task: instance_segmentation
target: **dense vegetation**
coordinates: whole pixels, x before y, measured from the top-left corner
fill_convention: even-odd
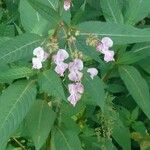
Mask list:
[[[47,0],[0,0],[0,150],[104,150],[139,150],[150,150],[150,94],[149,90],[150,84],[150,0]]]

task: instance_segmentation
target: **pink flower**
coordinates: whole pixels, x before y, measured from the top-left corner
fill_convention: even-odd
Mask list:
[[[64,10],[67,11],[70,9],[71,5],[71,0],[64,0]]]
[[[105,52],[106,51],[111,47],[113,46],[113,42],[109,37],[106,37],[102,38],[101,42],[98,43],[96,49],[98,50],[96,51],[100,51],[103,55]]]
[[[77,83],[75,84],[70,84],[68,85],[70,96],[68,97],[68,101],[74,106],[75,106],[77,102],[81,99],[81,95],[84,91],[84,88],[82,84],[81,83]]]
[[[114,58],[114,51],[107,50],[104,55],[104,59],[107,63],[108,62],[116,60]]]
[[[59,49],[59,50],[56,55],[53,56],[53,59],[56,65],[57,65],[65,60],[69,57],[69,55],[67,51],[63,49]]]
[[[32,67],[35,69],[41,69],[42,68],[42,64],[40,59],[38,58],[33,57],[32,60],[32,65],[33,63]]]
[[[64,76],[64,73],[68,67],[68,64],[67,64],[63,62],[59,63],[55,68],[55,72],[61,76]]]
[[[68,76],[69,80],[77,82],[81,81],[82,77],[83,77],[83,73],[79,71],[74,71],[70,72]]]
[[[41,62],[44,62],[49,56],[49,54],[44,51],[42,47],[38,47],[33,50],[33,55],[37,57]]]
[[[74,59],[74,61],[69,63],[69,70],[70,72],[68,76],[71,81],[73,81],[77,82],[81,81],[83,74],[84,73],[80,72],[83,68],[83,61],[79,59]]]
[[[95,68],[90,68],[86,71],[91,74],[90,75],[90,77],[93,79],[96,75],[97,77],[98,72],[99,71]]]

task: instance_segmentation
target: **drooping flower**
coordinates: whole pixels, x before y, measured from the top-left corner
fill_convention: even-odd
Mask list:
[[[41,69],[42,68],[42,64],[40,59],[35,57],[33,57],[32,60],[32,68],[37,69]]]
[[[105,37],[103,38],[102,38],[101,42],[98,43],[96,48],[97,50],[98,51],[102,53],[103,55],[104,53],[104,61],[108,62],[116,60],[114,58],[114,51],[112,51],[108,48],[111,48],[113,46],[113,42],[109,37]]]
[[[61,76],[64,76],[64,73],[68,67],[68,64],[67,64],[63,62],[59,63],[55,68],[55,72]]]
[[[55,72],[61,76],[64,76],[64,73],[68,67],[68,64],[63,62],[65,61],[63,60],[66,60],[69,56],[68,52],[67,51],[63,49],[59,49],[59,50],[56,55],[53,56],[53,60],[56,65],[55,70]]]
[[[96,68],[90,68],[86,71],[91,75],[89,76],[93,79],[96,75],[97,77],[98,71]]]
[[[56,55],[53,56],[53,59],[56,65],[57,65],[65,60],[69,57],[69,55],[67,51],[63,49],[59,49]]]
[[[68,85],[70,96],[69,95],[68,100],[74,107],[79,100],[80,100],[82,95],[81,95],[84,91],[84,87],[81,83],[77,83],[75,84],[70,84]]]
[[[83,74],[81,71],[83,68],[83,61],[80,59],[74,59],[74,61],[69,63],[69,72],[70,72],[68,76],[71,81],[73,81],[77,82],[81,81]]]
[[[96,48],[97,50],[98,51],[99,51],[103,54],[105,54],[105,51],[109,50],[109,48],[113,46],[113,41],[108,37],[103,37],[105,38],[101,38],[103,39],[98,43]]]
[[[33,50],[33,55],[36,56],[32,58],[32,64],[34,69],[41,69],[42,67],[42,62],[44,62],[49,56],[49,54],[44,51],[42,47],[38,47]]]
[[[70,9],[71,5],[71,0],[64,0],[64,10],[67,11]]]
[[[104,59],[107,63],[108,62],[116,60],[114,58],[114,51],[107,50],[104,55]]]
[[[38,47],[33,50],[33,55],[37,57],[41,62],[44,62],[49,56],[49,54],[44,51],[42,47]]]

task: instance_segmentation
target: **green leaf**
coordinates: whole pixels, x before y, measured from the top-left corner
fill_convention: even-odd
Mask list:
[[[149,90],[148,86],[146,82],[142,77],[136,68],[135,68],[131,66],[121,66],[119,69],[119,71],[120,75],[126,86],[128,90],[136,102],[143,111],[147,116],[149,119],[150,117],[150,101],[149,101],[150,99]]]
[[[111,23],[96,21],[87,21],[89,22],[85,22],[78,25],[78,30],[81,32],[80,35],[85,36],[86,36],[92,33],[93,34],[102,37],[106,36],[111,37],[115,44],[126,44],[142,42],[150,41],[150,32],[140,29],[135,28],[129,25],[123,25],[119,24]]]
[[[107,22],[123,23],[123,17],[120,6],[118,0],[100,0],[100,2],[104,16]]]
[[[35,33],[41,35],[45,33],[46,34],[48,32],[50,24],[48,21],[43,18],[42,17],[38,12],[34,10],[32,6],[31,6],[27,0],[21,0],[20,3],[19,12],[20,10],[20,16],[21,22],[25,30],[29,32]]]
[[[50,95],[53,96],[55,96],[60,99],[66,100],[65,93],[64,95],[64,90],[62,84],[62,82],[58,75],[52,70],[49,70],[44,72],[43,71],[42,75],[40,75],[38,82],[39,82],[40,90],[41,92],[45,92]]]
[[[105,102],[105,93],[103,85],[103,83],[99,77],[98,76],[94,77],[94,79],[92,80],[89,74],[85,72],[84,74],[83,83],[85,89],[83,97],[83,99],[85,102],[85,103],[97,105],[101,107],[102,111],[104,110]]]
[[[0,97],[0,121],[1,119],[0,128],[0,147],[10,136],[17,128],[26,115],[30,108],[34,102],[36,95],[36,87],[33,81],[29,82],[25,82],[25,81],[23,82],[17,82],[11,85],[4,91]]]
[[[122,148],[124,150],[131,150],[131,146],[130,133],[128,129],[128,128],[125,127],[119,118],[119,116],[118,116],[115,122],[112,135],[113,137]]]
[[[2,72],[0,72],[0,82],[5,83],[5,82],[9,82],[16,79],[27,77],[34,75],[35,73],[33,70],[33,69],[26,67],[15,67],[17,68],[13,68],[5,70]]]
[[[55,128],[57,129],[52,132],[51,143],[51,148],[54,150],[60,150],[60,146],[61,148],[61,150],[83,150],[81,146],[81,144],[77,134],[75,133],[77,132],[72,132],[74,131],[59,128]]]
[[[48,136],[54,122],[55,117],[55,113],[52,110],[48,105],[46,102],[39,100],[38,99],[32,107],[27,116],[25,120],[25,124],[26,124],[27,131],[34,142],[36,149],[37,150],[39,150],[45,142]]]
[[[139,62],[138,63],[139,66],[145,71],[150,74],[150,60],[149,62],[150,58],[149,56],[148,58],[143,60]]]
[[[150,1],[148,0],[128,0],[127,2],[125,14],[125,18],[124,16],[126,24],[132,24],[132,25],[139,22],[140,21],[144,18],[148,16],[150,14],[150,10],[149,5],[150,7]]]
[[[40,2],[33,0],[28,0],[28,1],[35,10],[42,16],[47,20],[52,23],[54,27],[59,24],[59,23],[61,19],[58,13],[59,12],[56,12],[53,8],[49,7],[48,6],[43,4]]]
[[[86,45],[86,38],[82,37],[78,37],[76,43],[79,50],[79,51],[84,52],[82,53],[88,56],[96,61],[101,63],[102,62],[99,56],[99,52],[95,51],[97,50],[92,47]]]
[[[123,55],[118,58],[117,63],[120,64],[129,64],[136,63],[136,62],[141,60],[150,56],[150,43],[144,43],[140,44],[136,44],[131,50],[131,51],[124,53],[123,54]]]
[[[28,58],[32,58],[33,54],[33,49],[39,46],[41,42],[41,37],[38,36],[34,34],[23,34],[21,35],[16,37],[12,39],[8,40],[7,41],[2,43],[0,46],[0,63],[1,61],[0,65],[5,65],[3,64],[14,62],[21,59]]]

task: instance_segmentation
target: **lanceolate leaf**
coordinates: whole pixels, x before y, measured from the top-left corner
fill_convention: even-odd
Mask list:
[[[105,102],[105,93],[102,81],[101,80],[99,77],[95,77],[93,80],[91,79],[89,74],[85,73],[84,74],[83,82],[85,90],[83,98],[85,102],[85,103],[90,104],[92,104],[97,105],[101,107],[102,111],[104,110]]]
[[[38,83],[39,81],[40,90],[41,92],[45,92],[49,95],[52,96],[56,96],[57,98],[66,100],[66,99],[63,88],[61,80],[57,74],[52,70],[50,70],[43,72],[43,73],[39,78]]]
[[[128,24],[133,24],[137,23],[142,20],[142,19],[146,17],[150,14],[150,10],[149,5],[150,7],[150,1],[148,0],[128,0],[127,2],[125,14],[125,22]]]
[[[13,68],[5,70],[1,72],[0,73],[0,82],[5,83],[5,82],[9,82],[13,80],[26,77],[30,77],[30,76],[34,75],[35,72],[34,72],[32,68],[24,67],[15,67],[17,68]]]
[[[34,142],[36,149],[39,150],[44,143],[45,143],[46,139],[48,136],[52,126],[54,122],[55,116],[55,114],[45,101],[37,100],[36,102],[31,109],[28,114],[25,120],[25,124],[26,124],[27,131]]]
[[[131,51],[125,53],[119,58],[118,63],[123,64],[131,64],[141,60],[150,56],[150,43],[143,43],[141,44],[136,44]]]
[[[60,150],[60,146],[61,148],[61,150],[83,150],[81,146],[81,144],[77,134],[75,133],[77,132],[72,131],[73,129],[72,130],[68,130],[59,128],[55,128],[57,129],[52,132],[51,144],[51,148],[55,150]]]
[[[41,42],[41,37],[38,36],[34,34],[25,34],[18,36],[15,38],[8,40],[0,45],[0,65],[5,65],[3,64],[14,62],[21,59],[28,58],[32,58],[33,54],[33,50],[34,48],[39,46]]]
[[[120,75],[126,86],[128,90],[136,102],[142,110],[147,116],[149,119],[150,117],[150,99],[149,90],[148,86],[146,82],[142,77],[136,68],[135,68],[131,66],[121,66],[119,69],[119,71]]]
[[[119,118],[120,117],[116,117],[116,120],[114,126],[112,135],[113,137],[122,148],[124,150],[131,150],[131,146],[130,133],[128,128],[124,126],[124,125]]]
[[[36,87],[33,81],[29,82],[25,82],[17,82],[11,85],[4,91],[0,97],[0,142],[0,147],[9,137],[17,128],[26,115],[29,110],[31,106],[34,102],[36,95]]]
[[[46,5],[42,4],[42,3],[35,0],[28,0],[28,1],[35,10],[47,20],[53,24],[54,26],[58,24],[60,21],[60,17],[58,13],[59,12],[56,12],[53,8],[49,7]]]
[[[47,34],[48,30],[49,30],[50,22],[49,22],[42,17],[29,3],[27,0],[21,0],[20,3],[19,12],[20,10],[20,16],[21,22],[24,28],[27,32],[30,32],[35,33],[40,35],[45,34]]]
[[[102,8],[103,14],[106,20],[110,22],[121,23],[123,23],[123,17],[120,6],[118,0],[100,0],[100,3]]]
[[[100,37],[105,37],[103,36],[111,37],[113,40],[115,44],[126,44],[150,41],[150,33],[149,31],[141,30],[143,29],[138,29],[128,25],[123,25],[119,24],[111,23],[96,21],[87,21],[89,22],[85,22],[78,25],[78,29],[79,29],[81,33],[80,34],[84,36],[86,36],[90,34],[88,33],[92,34],[91,33]]]

